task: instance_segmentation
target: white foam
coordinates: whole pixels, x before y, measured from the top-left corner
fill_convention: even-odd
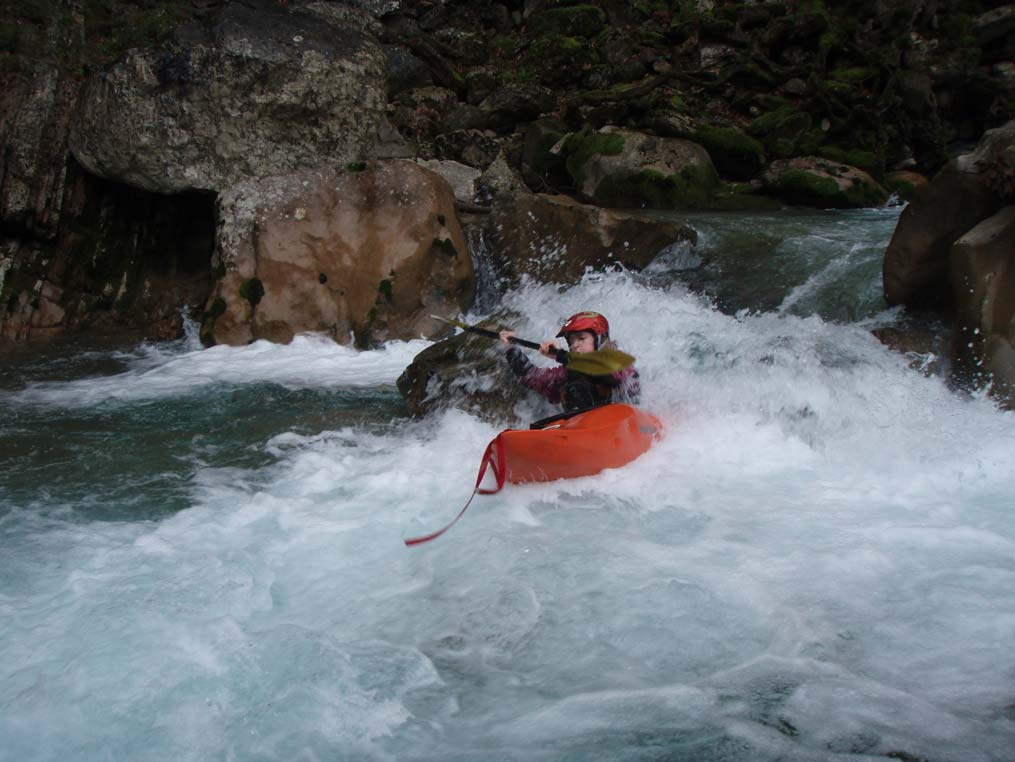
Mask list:
[[[282,345],[260,340],[243,347],[217,346],[205,349],[186,346],[179,352],[167,352],[143,346],[136,354],[120,356],[134,367],[116,376],[84,379],[68,383],[40,383],[31,385],[11,397],[14,402],[72,407],[90,406],[109,401],[131,402],[194,394],[213,384],[271,383],[294,388],[357,388],[392,385],[414,356],[431,343],[422,339],[406,342],[389,342],[378,350],[360,351],[337,344],[327,337],[309,334],[296,336],[289,344]]]
[[[190,483],[189,509],[152,522],[25,525],[6,519],[0,650],[6,678],[0,689],[0,758],[140,758],[563,759],[874,759],[888,755],[1001,762],[1014,746],[1011,669],[1015,661],[1015,533],[1011,520],[1015,417],[915,371],[862,328],[779,314],[726,316],[681,288],[653,289],[633,274],[590,275],[574,289],[529,285],[505,299],[522,317],[514,329],[531,339],[549,338],[566,315],[591,307],[607,313],[620,346],[638,356],[647,407],[663,419],[667,436],[626,468],[562,483],[510,486],[496,496],[479,497],[450,533],[420,548],[404,548],[402,538],[444,525],[469,497],[484,446],[500,428],[459,410],[385,429],[344,428],[307,435],[283,430],[249,445],[274,459],[263,468],[203,468]],[[391,383],[422,341],[362,354],[303,337],[290,345],[189,351],[110,379],[27,390],[25,405],[190,394],[199,405],[202,384],[267,382],[332,388]]]

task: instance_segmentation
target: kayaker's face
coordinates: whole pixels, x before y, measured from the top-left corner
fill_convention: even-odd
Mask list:
[[[581,353],[591,352],[595,350],[595,335],[589,331],[577,331],[568,333],[565,337],[568,343],[570,352]]]

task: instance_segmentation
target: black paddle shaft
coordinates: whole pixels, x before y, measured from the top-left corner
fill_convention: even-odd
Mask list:
[[[463,326],[464,330],[495,339],[501,338],[499,332],[474,326]],[[540,350],[540,344],[535,342],[519,338],[515,336],[510,336],[508,342],[532,349]],[[558,349],[555,355],[555,359],[562,364],[566,364],[568,359],[568,352],[562,349]]]

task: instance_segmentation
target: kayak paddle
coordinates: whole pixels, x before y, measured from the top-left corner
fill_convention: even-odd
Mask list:
[[[558,362],[567,366],[570,370],[588,375],[608,375],[622,370],[632,365],[636,358],[617,349],[604,349],[583,353],[572,353],[560,348],[556,353],[555,358]],[[431,314],[431,318],[485,337],[500,340],[499,332],[470,325],[463,322]],[[511,336],[509,340],[513,344],[537,350],[541,347],[539,343]]]

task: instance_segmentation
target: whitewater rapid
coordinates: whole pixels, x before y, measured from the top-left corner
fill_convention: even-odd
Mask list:
[[[121,449],[108,468],[131,455],[127,433],[46,466],[75,489],[22,483],[9,471],[0,485],[0,759],[643,760],[1009,760],[1015,745],[1015,469],[1015,416],[918,371],[922,358],[890,352],[868,330],[891,313],[842,324],[780,310],[727,314],[685,288],[626,273],[609,273],[568,288],[530,284],[505,296],[503,305],[523,315],[519,335],[548,338],[564,316],[589,307],[607,313],[620,346],[638,357],[646,407],[662,419],[667,436],[634,464],[586,479],[510,487],[497,496],[478,497],[458,525],[437,541],[409,550],[402,539],[444,525],[468,498],[483,449],[500,427],[455,409],[416,422],[398,404],[393,380],[426,342],[395,343],[362,354],[310,336],[289,344],[205,349],[187,341],[123,352],[117,374],[32,382],[0,392],[8,438],[74,415],[123,421],[194,414],[193,423],[154,434],[174,456],[116,478],[103,476],[101,447]],[[238,461],[200,425],[200,417],[241,402],[252,420],[228,433]],[[125,507],[111,520],[90,518],[80,505],[110,494]],[[339,400],[347,417],[284,424],[306,403],[322,416]],[[173,511],[155,509],[161,494],[148,480],[173,493]],[[41,453],[18,460],[22,473],[38,465]]]

